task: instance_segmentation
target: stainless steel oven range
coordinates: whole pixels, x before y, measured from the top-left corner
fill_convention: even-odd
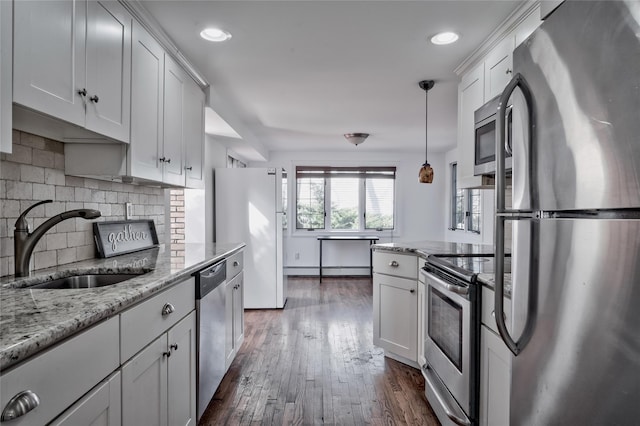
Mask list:
[[[478,272],[493,272],[493,257],[440,257],[432,255],[428,257],[426,264],[421,272],[424,276],[426,285],[425,298],[426,309],[424,322],[424,352],[426,363],[421,369],[425,380],[425,394],[434,411],[443,425],[477,425],[479,414],[479,363],[481,290],[476,280]]]

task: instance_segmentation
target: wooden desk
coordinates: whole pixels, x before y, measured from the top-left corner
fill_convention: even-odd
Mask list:
[[[376,236],[367,236],[345,235],[344,236],[338,235],[329,235],[327,236],[318,236],[317,238],[319,242],[319,272],[320,282],[322,282],[322,263],[323,241],[370,241],[370,246],[380,239]],[[372,278],[372,253],[371,249],[369,250],[370,264],[369,262],[370,275]]]

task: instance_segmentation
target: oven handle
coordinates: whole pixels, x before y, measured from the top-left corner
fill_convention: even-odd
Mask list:
[[[446,415],[456,424],[462,426],[470,426],[471,424],[469,420],[464,415],[460,415],[455,411],[461,411],[456,407],[451,405],[441,390],[442,386],[439,379],[435,374],[429,365],[424,365],[426,366],[422,369],[426,384],[435,396],[439,404],[444,410]]]
[[[429,273],[425,271],[420,271],[424,276],[430,280],[430,283],[437,284],[433,287],[437,287],[441,290],[465,296],[469,295],[469,289],[466,287],[456,285],[448,283],[436,276]]]

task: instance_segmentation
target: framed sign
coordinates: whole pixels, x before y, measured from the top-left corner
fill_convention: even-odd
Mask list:
[[[130,220],[126,221],[94,222],[93,227],[94,237],[99,257],[106,258],[114,256],[133,252],[155,247],[159,244],[154,221],[152,220]]]

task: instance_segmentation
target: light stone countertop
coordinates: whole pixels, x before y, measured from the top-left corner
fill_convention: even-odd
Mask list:
[[[104,259],[93,259],[36,271],[29,278],[17,278],[10,276],[0,278],[0,370],[7,368],[98,322],[111,317],[141,301],[190,277],[193,273],[230,255],[244,247],[245,243],[224,243],[220,244],[186,244],[184,255],[178,255],[166,248],[161,247]],[[29,289],[28,284],[45,279],[51,280],[72,275],[94,273],[144,273],[140,276],[114,285],[89,289]]]
[[[441,255],[458,255],[465,254],[492,255],[494,250],[492,245],[474,244],[434,241],[411,241],[409,242],[381,243],[372,245],[374,251],[383,251],[414,254],[424,258],[432,254]]]
[[[456,243],[436,241],[416,241],[414,242],[401,242],[374,244],[372,247],[374,251],[382,251],[411,254],[424,258],[431,254],[440,255],[464,255],[468,254],[479,255],[493,255],[493,245]],[[481,274],[478,274],[478,280],[484,285],[494,290],[495,281],[493,274]],[[511,298],[511,273],[506,273],[504,278],[505,284],[505,296]]]

